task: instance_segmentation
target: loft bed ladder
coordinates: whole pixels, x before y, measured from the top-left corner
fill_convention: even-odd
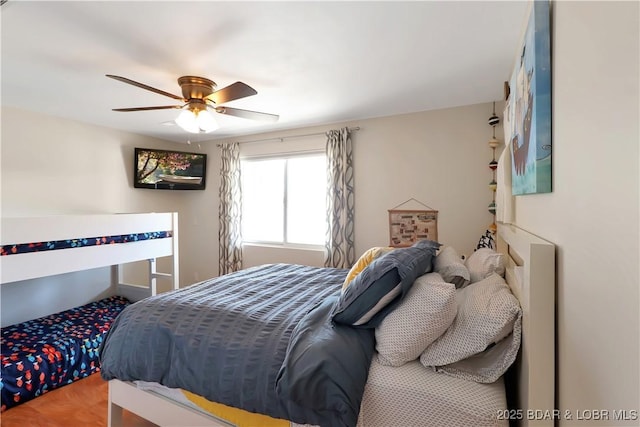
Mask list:
[[[172,264],[171,273],[159,272],[157,269],[157,258],[147,258],[148,266],[148,282],[146,287],[136,284],[126,283],[124,280],[123,264],[116,264],[111,267],[112,286],[116,289],[117,294],[125,297],[132,301],[137,301],[145,297],[157,295],[157,283],[158,279],[171,280],[171,289],[175,290],[179,289],[179,247],[177,213],[172,216]]]

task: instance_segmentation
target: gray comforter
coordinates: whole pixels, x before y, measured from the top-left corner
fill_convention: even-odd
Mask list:
[[[169,387],[185,389],[216,402],[291,421],[327,426],[355,426],[371,358],[375,347],[372,331],[334,325],[330,319],[330,312],[337,299],[347,270],[309,267],[284,263],[252,268],[216,278],[190,287],[148,298],[128,307],[115,320],[100,349],[102,375],[103,379],[139,380],[157,382]]]

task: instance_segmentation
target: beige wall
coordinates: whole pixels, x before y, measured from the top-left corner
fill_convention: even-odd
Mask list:
[[[487,121],[492,112],[492,104],[480,104],[455,108],[335,124],[276,133],[256,135],[235,139],[240,142],[276,137],[291,137],[302,134],[322,133],[328,130],[347,126],[361,128],[352,134],[354,150],[355,214],[355,235],[356,257],[371,247],[389,245],[388,210],[412,198],[417,200],[439,211],[439,239],[443,244],[455,246],[462,253],[471,253],[493,218],[487,210],[492,196],[488,186],[492,176],[488,164],[491,159],[491,151],[487,143],[493,133]],[[265,262],[286,262],[294,255],[296,262],[312,265],[323,265],[323,254],[316,251],[294,251],[250,246],[245,249],[245,265],[250,266]],[[324,136],[313,136],[302,138],[289,138],[281,142],[267,141],[241,145],[241,153],[251,155],[282,151],[324,147]],[[404,207],[410,209],[424,208],[419,203],[412,202]],[[217,147],[211,145],[209,151],[214,158],[219,156]],[[496,111],[501,112],[504,103],[498,101]],[[503,133],[501,125],[496,128],[498,138]]]
[[[1,184],[2,216],[36,216],[57,214],[179,211],[181,263],[181,281],[183,285],[193,282],[194,265],[202,265],[202,277],[215,274],[217,270],[206,254],[191,248],[190,244],[202,230],[209,233],[211,213],[217,208],[217,187],[216,182],[205,191],[158,191],[133,188],[133,150],[135,146],[197,151],[197,147],[173,143],[10,108],[2,108],[1,147]],[[1,300],[2,324],[9,324],[79,305],[110,294],[109,273],[106,268],[70,275],[65,275],[39,280],[2,285]],[[217,161],[213,158],[210,164],[216,174]],[[196,206],[204,210],[196,212],[191,207]],[[166,262],[160,262],[159,268],[167,267]]]
[[[53,214],[177,211],[180,215],[181,286],[217,275],[218,243],[217,230],[219,149],[213,141],[189,145],[168,142],[10,108],[2,108],[2,216],[33,216]],[[356,204],[356,251],[358,256],[371,246],[388,244],[388,210],[412,197],[440,211],[439,236],[443,243],[452,245],[467,253],[471,251],[492,219],[486,208],[491,198],[487,185],[491,177],[487,164],[491,154],[487,142],[491,134],[487,119],[491,113],[491,103],[471,106],[287,131],[241,138],[240,141],[314,133],[341,126],[360,126],[361,130],[354,133]],[[2,323],[8,324],[78,305],[110,293],[107,270],[101,270],[2,286]],[[208,188],[204,191],[157,191],[132,188],[133,148],[136,146],[208,152]],[[270,262],[292,262],[311,265],[323,265],[322,251],[271,249],[246,247],[246,266]],[[244,145],[242,150],[247,156],[265,151],[324,148],[324,136]],[[29,294],[39,293],[38,305],[29,304]]]
[[[639,220],[639,71],[639,2],[570,2],[553,2],[553,140],[553,192],[549,194],[516,197],[516,222],[523,227],[557,244],[559,409],[573,414],[573,420],[562,419],[560,425],[638,425],[638,419],[626,423],[616,420],[578,421],[576,411],[602,409],[609,410],[640,409],[639,380]]]
[[[46,214],[136,212],[179,207],[192,196],[183,192],[157,191],[133,188],[133,150],[134,146],[186,150],[190,150],[191,146],[178,144],[39,114],[5,107],[2,111],[2,216],[25,216]]]
[[[359,254],[373,246],[389,244],[388,210],[412,198],[438,211],[438,239],[441,243],[455,247],[462,253],[469,254],[474,250],[481,235],[493,221],[487,208],[493,197],[488,186],[492,176],[488,165],[491,159],[491,150],[487,144],[493,129],[486,123],[492,111],[492,104],[479,104],[469,106],[383,118],[360,122],[362,130],[357,133],[354,145],[356,198],[356,250]],[[406,209],[420,208],[419,204],[408,204]],[[503,133],[500,125],[496,130],[497,137]],[[496,110],[501,111],[503,103],[498,103]]]

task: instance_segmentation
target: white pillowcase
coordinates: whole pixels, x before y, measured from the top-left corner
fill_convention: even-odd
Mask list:
[[[494,273],[485,279],[457,291],[458,301],[457,316],[452,324],[443,335],[426,348],[420,357],[420,362],[427,367],[438,367],[437,370],[456,374],[456,367],[462,368],[467,380],[475,374],[474,380],[481,382],[493,382],[514,362],[520,343],[522,308],[502,277]],[[472,358],[457,366],[453,365],[449,371],[445,365],[454,364],[481,353],[474,365]],[[472,372],[474,366],[480,368],[481,372]],[[492,344],[496,345],[488,349]]]
[[[462,288],[470,283],[470,273],[455,249],[451,246],[447,246],[442,249],[435,258],[434,271],[440,274],[446,283],[453,283],[458,288]]]
[[[491,347],[480,353],[454,363],[437,367],[433,367],[435,371],[447,374],[451,376],[480,383],[492,383],[498,380],[508,369],[515,360],[519,349],[521,338],[521,320],[518,318],[512,333]]]
[[[471,284],[484,279],[495,273],[503,277],[505,272],[504,255],[489,248],[480,248],[471,254],[465,261],[465,265],[469,272]]]
[[[453,284],[445,282],[438,273],[428,273],[417,278],[404,299],[392,312],[387,315],[379,326],[375,329],[376,349],[379,354],[379,361],[382,365],[391,366],[400,366],[406,363],[417,359],[427,346],[441,336],[453,322],[457,312],[456,295],[456,289]]]

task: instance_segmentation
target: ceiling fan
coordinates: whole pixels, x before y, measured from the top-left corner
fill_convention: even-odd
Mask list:
[[[207,133],[219,128],[210,111],[242,118],[272,122],[278,121],[279,115],[227,107],[220,104],[257,94],[256,90],[242,82],[236,82],[219,90],[215,90],[217,86],[215,82],[206,78],[194,76],[183,76],[177,79],[182,91],[182,97],[120,76],[106,74],[107,77],[178,100],[183,104],[178,105],[122,108],[113,109],[113,111],[124,112],[170,109],[181,109],[182,111],[175,121],[181,128],[192,133]]]

